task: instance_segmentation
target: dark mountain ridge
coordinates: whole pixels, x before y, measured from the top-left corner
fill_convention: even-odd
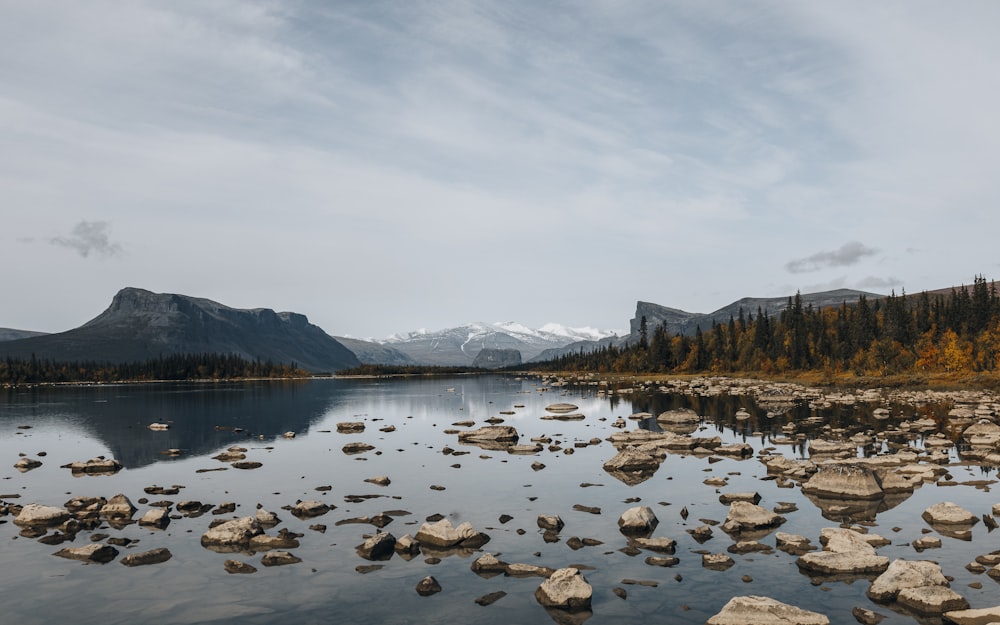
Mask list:
[[[136,288],[124,288],[116,295],[107,310],[78,328],[69,331],[0,343],[0,355],[19,358],[35,357],[60,361],[137,362],[173,354],[202,353],[234,354],[246,359],[295,364],[312,372],[331,372],[361,364],[353,353],[301,314],[275,311],[266,308],[234,309],[207,299],[174,294],[159,294]]]

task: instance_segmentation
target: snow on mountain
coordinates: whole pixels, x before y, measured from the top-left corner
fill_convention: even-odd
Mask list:
[[[425,329],[395,335],[374,342],[389,346],[407,355],[416,363],[434,365],[470,365],[481,350],[486,348],[501,349],[514,349],[520,351],[524,361],[529,360],[547,349],[564,346],[582,340],[596,340],[618,334],[590,328],[573,328],[551,322],[536,330],[516,322],[496,322],[491,324],[477,322],[432,332]]]

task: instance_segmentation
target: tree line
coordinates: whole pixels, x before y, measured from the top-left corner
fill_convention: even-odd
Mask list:
[[[94,383],[165,380],[171,381],[205,379],[270,378],[305,377],[310,374],[293,362],[288,364],[246,359],[233,354],[208,353],[204,354],[182,354],[163,356],[142,362],[114,363],[91,361],[62,362],[50,359],[18,359],[8,358],[0,361],[0,384],[7,385],[73,383],[89,382]]]
[[[817,371],[835,375],[882,376],[910,374],[995,372],[1000,364],[1000,301],[995,284],[978,275],[972,286],[953,289],[946,294],[923,292],[916,296],[890,294],[886,298],[870,299],[862,296],[854,303],[819,309],[804,304],[800,294],[790,297],[786,309],[772,317],[758,307],[756,314],[741,310],[726,323],[713,323],[709,329],[698,328],[693,336],[671,334],[664,325],[650,329],[644,317],[640,321],[639,336],[626,346],[606,346],[592,352],[570,354],[531,368],[602,372],[709,373],[759,372],[764,374]]]

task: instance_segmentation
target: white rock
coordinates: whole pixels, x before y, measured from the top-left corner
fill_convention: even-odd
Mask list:
[[[725,605],[719,613],[708,619],[706,625],[829,625],[830,621],[826,616],[777,601],[766,596],[735,596]]]
[[[564,568],[557,570],[546,580],[541,583],[535,594],[536,600],[545,607],[563,609],[573,611],[590,609],[593,589],[577,568]]]

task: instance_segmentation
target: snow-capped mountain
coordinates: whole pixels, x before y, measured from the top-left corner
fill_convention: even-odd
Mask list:
[[[418,364],[437,365],[470,365],[483,348],[519,350],[523,360],[528,361],[547,349],[555,348],[586,340],[597,340],[617,334],[611,331],[603,331],[589,327],[573,328],[551,322],[536,330],[515,322],[498,322],[490,324],[478,322],[457,327],[434,331],[422,329],[403,334],[396,334],[382,340],[372,341],[402,353]]]

